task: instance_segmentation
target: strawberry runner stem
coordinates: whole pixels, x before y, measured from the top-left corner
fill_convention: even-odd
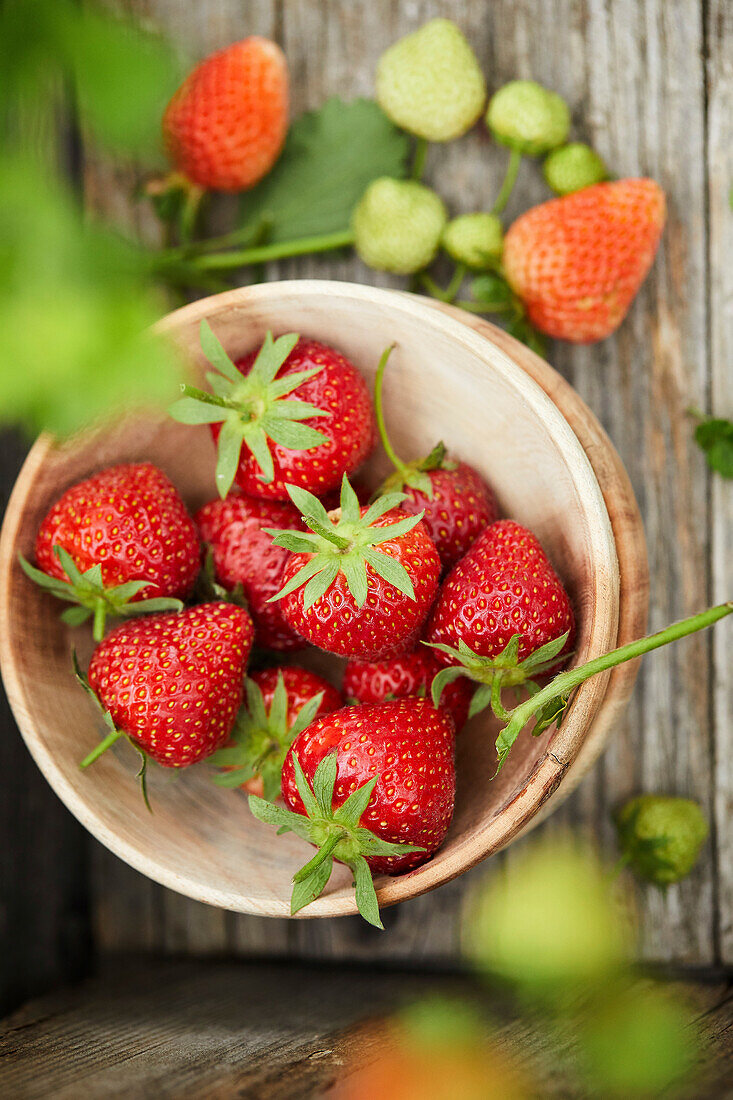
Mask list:
[[[347,247],[353,244],[354,237],[351,229],[338,232],[293,240],[286,242],[278,242],[237,250],[226,251],[183,257],[179,254],[162,253],[152,258],[153,268],[164,274],[168,264],[174,262],[176,271],[189,270],[193,275],[215,271],[223,271],[245,267],[300,255],[319,253]]]
[[[511,150],[506,172],[503,182],[498,195],[492,208],[491,213],[498,215],[504,211],[515,185],[522,157],[521,152],[513,148]]]
[[[121,730],[114,729],[80,762],[79,768],[85,769],[93,763],[109,748],[118,740],[125,735]]]
[[[570,695],[578,686],[596,674],[606,671],[694,633],[707,628],[733,612],[733,601],[729,601],[674,624],[656,633],[629,643],[579,666],[560,673],[547,685],[534,694],[508,714],[509,721],[497,738],[496,745],[500,768],[505,758],[521,730],[533,716],[538,715],[538,728],[534,732],[542,732],[550,723],[543,720],[543,713],[554,720],[565,706]],[[560,710],[552,705],[559,701],[561,705]]]

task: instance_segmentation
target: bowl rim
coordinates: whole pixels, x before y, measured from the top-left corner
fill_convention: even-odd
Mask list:
[[[590,526],[591,543],[603,552],[614,581],[609,614],[599,615],[597,600],[588,634],[587,653],[599,652],[617,642],[620,579],[614,531],[594,467],[564,413],[537,380],[538,363],[551,384],[560,377],[549,364],[537,358],[532,372],[520,364],[528,350],[502,332],[501,345],[490,332],[479,332],[453,311],[442,310],[426,299],[400,291],[338,281],[306,279],[272,282],[228,291],[199,300],[170,313],[156,324],[155,331],[175,335],[176,330],[241,305],[263,305],[291,295],[331,295],[405,311],[467,346],[479,360],[487,359],[547,422],[567,450],[568,466],[580,497],[592,503],[599,522]],[[14,715],[29,750],[51,786],[78,820],[101,842],[131,866],[161,884],[193,898],[225,909],[271,916],[290,916],[288,905],[278,899],[248,899],[244,890],[235,892],[202,884],[198,879],[172,870],[164,861],[114,833],[61,771],[33,725],[10,631],[8,593],[19,525],[36,477],[55,442],[50,435],[41,435],[31,448],[10,496],[0,539],[0,668]],[[455,844],[451,852],[399,877],[379,877],[375,883],[381,907],[427,892],[459,875],[505,845],[527,826],[554,792],[581,749],[590,724],[603,701],[609,675],[586,682],[575,693],[560,731],[526,780],[489,821]],[[297,915],[300,919],[355,914],[356,908],[351,891],[339,890],[321,897]],[[596,425],[595,417],[571,387],[563,383],[577,404]],[[602,444],[614,449],[598,424]]]

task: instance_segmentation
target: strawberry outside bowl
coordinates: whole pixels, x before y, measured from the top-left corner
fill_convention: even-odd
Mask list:
[[[580,663],[644,633],[647,607],[647,560],[638,509],[621,461],[597,420],[573,390],[547,363],[488,322],[409,294],[346,283],[308,280],[263,284],[202,299],[169,315],[158,326],[180,345],[195,377],[207,367],[197,340],[200,321],[206,317],[233,358],[258,346],[268,329],[311,336],[344,351],[371,384],[384,346],[396,342],[384,388],[389,430],[398,454],[423,455],[441,438],[456,456],[474,465],[495,488],[503,512],[535,531],[570,592],[579,625],[574,661]],[[78,763],[100,738],[100,717],[71,674],[71,647],[87,662],[93,648],[87,628],[68,629],[59,621],[59,604],[26,579],[17,562],[17,551],[32,557],[35,533],[50,504],[71,484],[114,462],[151,460],[169,475],[192,510],[214,497],[214,445],[206,428],[182,426],[162,414],[135,415],[62,444],[42,435],[30,451],[9,503],[0,542],[0,651],[4,681],[21,732],[37,764],[63,802],[98,840],[143,874],[194,899],[231,910],[278,917],[290,916],[291,875],[308,859],[308,846],[292,834],[280,836],[251,816],[244,793],[215,787],[206,763],[179,772],[149,768],[152,815],[145,808],[135,776],[137,756],[123,740],[83,773]],[[561,727],[534,738],[524,730],[497,779],[493,745],[498,727],[489,711],[475,717],[458,737],[456,814],[444,845],[428,863],[406,875],[375,880],[380,905],[390,905],[438,887],[505,846],[561,803],[596,759],[632,689],[636,665],[626,665],[585,682],[575,693]],[[350,871],[338,864],[323,895],[299,913],[298,918],[355,914]],[[367,463],[364,480],[375,486],[389,469],[379,450]],[[313,652],[308,655],[313,666],[340,677],[343,661]]]

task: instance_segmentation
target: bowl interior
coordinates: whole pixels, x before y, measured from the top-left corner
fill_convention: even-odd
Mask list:
[[[212,785],[206,764],[181,773],[151,768],[150,788],[154,814],[146,812],[135,780],[136,758],[127,744],[119,744],[82,775],[77,763],[99,738],[100,722],[69,670],[72,644],[86,658],[92,650],[86,630],[69,631],[58,621],[58,605],[24,578],[15,561],[17,550],[32,556],[36,528],[51,503],[73,482],[112,462],[148,459],[166,470],[192,509],[214,497],[214,449],[207,429],[183,426],[159,417],[134,417],[61,446],[41,438],[26,463],[13,496],[3,532],[0,631],[4,674],[14,710],[31,751],[57,793],[96,837],[139,870],[188,895],[234,910],[288,916],[292,872],[308,857],[305,843],[290,835],[280,837],[250,816],[243,794]],[[407,458],[425,453],[441,438],[455,455],[474,465],[494,485],[504,514],[520,520],[538,535],[571,593],[579,624],[577,661],[614,644],[618,618],[618,571],[612,531],[600,489],[582,447],[558,410],[521,368],[488,340],[409,295],[346,284],[308,281],[264,285],[209,298],[170,315],[161,325],[177,339],[198,372],[207,366],[198,349],[198,325],[205,316],[231,355],[238,356],[259,344],[267,329],[298,332],[337,346],[371,382],[384,346],[396,342],[385,385],[388,426],[397,451]],[[502,845],[527,824],[549,792],[541,774],[552,732],[536,740],[524,731],[499,777],[493,781],[495,722],[481,714],[459,736],[457,812],[446,844],[430,863],[408,875],[378,882],[380,901],[388,904],[438,885]],[[602,697],[604,684],[591,680],[577,693],[563,726],[563,740],[579,746]],[[355,912],[348,870],[337,867],[323,897],[304,912],[305,916]],[[366,465],[365,480],[375,485],[388,468],[379,452]],[[309,661],[339,677],[342,662],[321,654],[309,654]]]

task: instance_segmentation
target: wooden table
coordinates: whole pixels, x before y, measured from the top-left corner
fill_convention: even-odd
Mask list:
[[[563,94],[571,105],[575,137],[591,142],[619,176],[650,174],[669,195],[669,222],[654,269],[617,336],[593,347],[550,346],[549,359],[573,384],[602,421],[627,465],[644,515],[651,567],[651,626],[657,628],[733,593],[733,488],[710,473],[693,441],[687,407],[733,415],[733,263],[733,221],[727,199],[733,176],[733,6],[722,0],[458,0],[196,0],[130,0],[120,5],[143,15],[196,56],[253,32],[276,38],[287,52],[292,76],[294,114],[320,105],[328,95],[371,95],[376,60],[388,44],[436,14],[451,15],[470,37],[493,88],[513,77],[534,77]],[[499,872],[516,849],[449,886],[385,914],[386,933],[379,934],[357,919],[298,923],[238,916],[205,907],[164,890],[118,862],[71,819],[34,768],[4,709],[0,742],[0,870],[2,877],[3,994],[8,1005],[89,968],[90,952],[143,951],[189,955],[270,956],[448,968],[458,959],[461,910],[478,876]],[[545,829],[571,824],[614,853],[609,811],[619,799],[639,790],[685,793],[702,801],[713,835],[693,876],[667,892],[639,889],[643,957],[699,967],[733,964],[733,679],[730,675],[732,631],[728,625],[647,659],[627,715],[603,760]],[[498,188],[505,160],[480,126],[464,140],[430,151],[427,171],[456,213],[485,208]],[[89,204],[151,232],[145,217],[129,198],[133,169],[113,168],[82,147],[83,183]],[[376,275],[351,258],[319,258],[272,265],[267,277],[322,276],[401,286],[405,281]],[[526,162],[508,216],[548,196],[538,171]],[[23,447],[13,436],[3,441],[3,493],[8,493]]]

